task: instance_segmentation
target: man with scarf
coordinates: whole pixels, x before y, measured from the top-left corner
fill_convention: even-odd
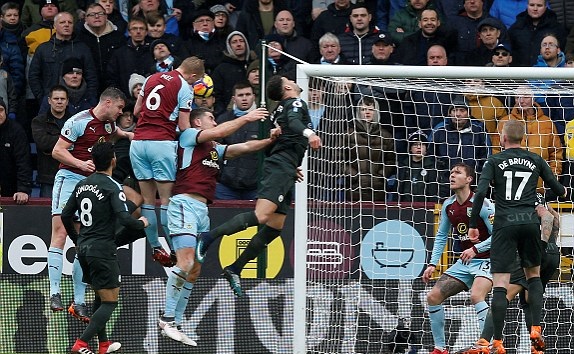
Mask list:
[[[256,154],[250,154],[234,159],[225,161],[221,168],[220,177],[216,187],[216,199],[221,200],[252,200],[256,199],[257,186],[257,170],[258,158]],[[232,95],[233,108],[220,115],[216,119],[216,123],[221,124],[243,116],[256,109],[255,96],[253,88],[248,82],[242,81],[233,86],[233,97]],[[260,122],[252,122],[244,125],[232,134],[224,138],[220,141],[222,144],[229,145],[248,141],[258,139],[259,129]],[[264,130],[267,131],[268,127]]]

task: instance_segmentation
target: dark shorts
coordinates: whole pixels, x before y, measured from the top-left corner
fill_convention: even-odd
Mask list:
[[[516,258],[510,277],[510,284],[520,285],[523,289],[528,289],[528,285],[525,274],[523,269],[520,265],[520,260]]]
[[[265,159],[263,170],[263,177],[260,184],[260,188],[258,194],[258,199],[266,199],[273,202],[277,205],[276,213],[283,214],[287,214],[291,204],[293,189],[296,178],[297,166],[286,157],[283,157],[280,153],[271,156]]]
[[[541,265],[542,250],[542,243],[540,239],[540,228],[539,224],[520,224],[522,225],[509,226],[496,230],[492,236],[491,253],[490,255],[492,264],[491,273],[510,273],[514,270],[515,256],[517,250],[521,261],[521,267],[527,268]]]
[[[83,282],[90,284],[94,290],[107,289],[112,289],[120,287],[120,272],[119,265],[116,258],[102,258],[78,254],[78,259],[83,271]]]
[[[545,246],[547,251],[543,252],[540,271],[540,277],[544,287],[546,287],[547,283],[551,280],[559,266],[561,261],[561,257],[559,249],[557,245],[553,243],[549,243]]]

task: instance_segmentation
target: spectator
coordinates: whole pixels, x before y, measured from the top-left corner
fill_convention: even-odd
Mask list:
[[[68,101],[68,93],[66,88],[60,85],[56,85],[51,88],[48,95],[47,104],[49,108],[46,112],[40,114],[32,120],[32,134],[38,150],[38,174],[36,180],[40,185],[40,197],[45,198],[51,198],[54,181],[55,176],[59,168],[59,162],[52,157],[52,151],[59,137],[64,124],[71,116],[67,109]]]
[[[16,92],[15,85],[13,81],[12,75],[3,69],[0,69],[0,98],[2,98],[5,103],[5,107],[7,116],[9,120],[15,120],[17,116],[18,106],[18,96]],[[0,54],[0,65],[3,66],[3,56],[4,55]]]
[[[107,65],[114,51],[125,44],[125,37],[109,19],[107,12],[101,4],[97,3],[92,3],[86,8],[85,22],[78,32],[78,40],[88,45],[91,51],[98,77],[98,93],[103,91],[106,87],[107,79]]]
[[[482,21],[488,17],[488,13],[484,11],[484,5],[483,0],[464,0],[464,8],[455,16],[446,18],[449,26],[457,31],[457,44],[455,53],[451,54],[452,62],[456,65],[464,65],[466,57],[469,53],[478,48],[480,44],[478,40],[478,26]]]
[[[428,137],[423,131],[416,131],[408,136],[408,155],[399,160],[397,177],[398,183],[398,194],[400,202],[438,202],[439,196],[439,170],[446,169],[438,164],[434,156],[428,154],[428,148],[429,146]]]
[[[235,29],[239,31],[245,35],[251,48],[256,48],[260,39],[272,33],[274,20],[277,14],[283,10],[289,9],[289,8],[285,0],[245,0],[243,8],[239,16]]]
[[[568,94],[546,95],[543,107],[547,108],[550,117],[554,123],[559,134],[562,135],[565,133],[565,126],[569,125],[572,126],[571,122],[574,117],[574,96]],[[565,55],[565,68],[574,68],[574,53]],[[569,137],[564,137],[565,141]],[[561,85],[559,81],[556,84]],[[572,159],[574,159],[574,155],[572,155]]]
[[[75,15],[78,8],[76,0],[25,0],[22,9],[22,21],[25,26],[29,27],[43,20],[43,16],[39,15],[41,11],[41,8],[47,4],[52,4],[57,7],[58,7],[59,11],[65,11]]]
[[[258,158],[257,154],[250,154],[234,159],[225,161],[221,168],[219,179],[216,188],[216,199],[221,200],[253,200],[257,198],[258,174]],[[255,96],[252,86],[248,83],[243,81],[235,84],[232,93],[233,108],[218,116],[216,120],[217,124],[221,124],[225,122],[231,121],[248,113],[256,109]],[[246,124],[240,128],[234,133],[221,140],[221,143],[227,145],[245,142],[251,140],[255,140],[259,138],[260,122],[252,122]]]
[[[73,33],[73,19],[72,15],[66,12],[57,14],[54,20],[54,26],[55,32],[50,41],[42,44],[38,47],[30,65],[28,77],[30,87],[35,98],[40,102],[48,93],[50,88],[58,83],[62,75],[61,68],[65,59],[72,57],[79,59],[82,62],[84,69],[83,75],[86,81],[88,94],[92,96],[97,96],[98,84],[97,75],[91,52],[87,45],[77,40]]]
[[[295,71],[296,67],[289,58],[283,55],[280,51],[283,51],[283,44],[284,39],[281,35],[273,34],[265,37],[269,45],[268,49],[267,68],[268,72],[270,76],[277,75],[287,76],[291,80],[295,80],[296,75]]]
[[[186,48],[191,56],[197,56],[204,59],[206,73],[210,74],[214,70],[216,66],[220,64],[223,58],[223,52],[226,48],[226,38],[216,35],[214,24],[214,14],[208,10],[199,10],[191,18],[193,25],[193,33],[190,34],[190,38],[185,43]]]
[[[449,109],[449,118],[445,119],[444,125],[439,124],[434,130],[432,137],[432,141],[434,146],[434,154],[437,158],[442,159],[446,162],[445,168],[449,170],[454,165],[461,162],[473,167],[479,174],[485,162],[491,151],[491,145],[490,140],[483,126],[477,122],[476,118],[469,116],[469,108],[467,100],[462,96],[455,96]]]
[[[146,18],[148,14],[154,12],[158,12],[165,15],[168,10],[165,5],[167,3],[161,3],[165,6],[160,8],[160,0],[139,0],[139,2],[136,6],[132,18]],[[169,10],[174,12],[170,16],[169,14],[165,16],[165,21],[166,27],[165,32],[178,36],[179,34],[179,26],[178,22],[181,18],[182,14],[181,9],[176,8],[174,7]]]
[[[144,82],[145,82],[145,77],[136,73],[132,73],[129,78],[128,85],[130,94],[131,95],[127,96],[126,107],[131,106],[135,106],[135,102],[136,102]]]
[[[319,40],[319,49],[321,57],[318,62],[321,64],[347,64],[347,61],[341,53],[341,49],[339,40],[337,36],[327,31]]]
[[[17,122],[7,119],[6,103],[0,98],[0,167],[0,196],[5,197],[12,197],[17,204],[27,204],[32,188],[32,169],[30,159],[30,148],[28,143],[28,139],[23,129]]]
[[[318,44],[320,39],[324,34],[329,33],[336,35],[340,34],[344,32],[348,23],[351,12],[351,0],[337,0],[328,5],[326,10],[320,13],[314,22],[311,30],[310,39],[314,46]],[[316,47],[314,51],[316,54],[320,49]]]
[[[127,96],[132,96],[128,85],[131,74],[136,73],[145,77],[149,74],[150,68],[154,65],[154,61],[153,57],[150,53],[149,43],[146,39],[147,29],[147,24],[143,19],[135,18],[129,21],[128,26],[129,36],[127,40],[127,45],[118,48],[112,55],[107,68],[107,74],[108,86],[113,86],[119,88]]]
[[[259,96],[259,86],[260,88],[259,73],[260,65],[259,60],[253,60],[249,65],[247,69],[247,73],[246,78],[253,88],[256,97],[256,101],[258,100]]]
[[[40,4],[39,11],[33,13],[40,13],[41,19],[28,24],[24,19],[24,10],[25,6],[23,10],[22,21],[26,28],[22,35],[25,39],[26,44],[28,48],[28,61],[32,58],[38,46],[43,43],[49,41],[55,29],[53,29],[55,16],[60,12],[57,0],[43,0]]]
[[[497,131],[502,132],[505,122],[509,120],[517,120],[524,121],[526,126],[526,134],[525,138],[522,142],[522,146],[528,150],[541,156],[549,165],[553,173],[557,176],[561,175],[562,169],[561,163],[563,158],[562,145],[556,127],[550,118],[546,116],[538,103],[534,102],[533,90],[529,87],[521,87],[516,90],[516,102],[514,107],[509,115],[502,118],[499,122]],[[493,153],[500,152],[500,147],[494,146]],[[538,188],[542,187],[542,180],[539,180]]]
[[[538,56],[537,62],[533,65],[536,67],[565,67],[566,62],[566,58],[564,53],[560,49],[560,45],[556,36],[551,34],[545,36],[542,40],[540,44],[540,53]]]
[[[105,11],[107,16],[107,20],[111,21],[116,27],[118,32],[122,34],[126,33],[127,29],[127,23],[126,21],[116,7],[116,2],[113,0],[98,0],[95,2],[102,6]]]
[[[484,66],[492,61],[492,56],[500,42],[502,30],[505,29],[504,25],[498,20],[492,17],[487,17],[478,23],[477,29],[480,40],[480,45],[476,48],[467,53],[462,63],[463,65],[476,66]],[[460,65],[460,62],[456,63]]]
[[[295,29],[295,20],[291,11],[287,10],[283,10],[278,12],[274,22],[274,32],[284,37],[284,44],[285,52],[308,63],[312,63],[316,57],[314,55],[313,50],[313,46],[310,40],[300,35]]]
[[[487,63],[487,66],[508,67],[512,62],[512,53],[510,45],[507,43],[499,43],[495,48],[491,59],[491,63]]]
[[[7,3],[2,6],[2,21],[0,21],[0,42],[1,52],[3,60],[2,67],[5,70],[11,75],[16,93],[20,96],[24,94],[25,86],[25,64],[24,59],[26,55],[25,43],[20,36],[23,30],[22,24],[18,19],[18,15],[17,4],[15,9],[9,5],[15,3]],[[6,22],[5,20],[9,20],[12,24]],[[6,11],[7,15],[4,14]]]
[[[496,97],[489,95],[480,92],[484,92],[484,81],[476,79],[472,81],[472,79],[465,82],[465,86],[472,87],[471,91],[479,93],[473,94],[466,94],[465,97],[468,103],[470,110],[470,116],[478,119],[484,128],[489,134],[492,145],[499,146],[499,136],[497,128],[498,121],[503,117],[507,115],[507,111],[504,104]]]
[[[528,0],[494,0],[489,12],[490,16],[498,19],[507,27],[505,28],[509,28],[514,24],[517,19],[517,15],[524,11],[528,6]]]
[[[378,30],[370,25],[372,17],[367,7],[363,4],[357,4],[352,7],[350,18],[350,25],[345,32],[338,35],[341,47],[341,51],[347,60],[349,64],[360,65],[370,62],[372,55],[371,47],[377,38]]]
[[[87,84],[84,78],[84,66],[81,60],[71,57],[63,61],[61,72],[63,73],[58,85],[64,86],[67,91],[67,111],[71,116],[81,111],[89,109],[93,107],[97,104],[97,98],[87,90]],[[50,111],[49,98],[47,95],[42,101],[39,112],[40,114]]]
[[[393,55],[396,47],[395,43],[391,36],[387,33],[379,33],[376,38],[372,46],[372,57],[369,65],[390,65],[399,64],[395,60],[395,55]]]
[[[556,14],[551,10],[546,7],[546,0],[528,0],[528,6],[526,10],[517,15],[516,21],[510,28],[508,32],[513,52],[513,59],[516,66],[533,66],[536,62],[538,56],[540,52],[540,44],[545,36],[549,33],[554,34],[557,38],[559,43],[564,43],[566,38],[566,33],[563,27],[558,21]]]
[[[228,38],[229,34],[233,31],[233,27],[229,21],[229,12],[225,6],[221,5],[214,5],[209,9],[214,15],[214,25],[216,33],[219,37],[224,38]]]
[[[147,41],[150,43],[155,40],[160,39],[164,41],[168,44],[170,52],[175,56],[183,60],[189,56],[187,51],[180,37],[170,33],[166,33],[166,25],[165,18],[158,11],[148,13],[146,17],[148,33]]]
[[[308,107],[312,125],[312,130],[317,131],[321,122],[322,117],[324,116],[326,107],[324,103],[323,96],[324,84],[319,81],[321,80],[318,79],[310,81],[309,85],[308,100]]]
[[[448,65],[448,60],[447,53],[443,45],[437,44],[438,45],[433,45],[427,49],[426,64],[429,66],[444,66]]]
[[[378,0],[376,10],[377,26],[381,31],[386,32],[388,31],[389,20],[400,10],[405,8],[407,6],[408,0]]]
[[[565,46],[565,51],[567,54],[572,53],[574,53],[574,27],[573,27],[568,34]]]
[[[13,2],[7,2],[2,5],[0,9],[1,13],[2,28],[11,33],[17,38],[20,39],[25,28],[21,20],[20,13],[20,7],[17,3]]]
[[[433,9],[427,9],[420,12],[419,30],[405,37],[399,48],[400,48],[399,58],[401,63],[407,65],[425,65],[429,48],[435,44],[439,44],[443,46],[446,51],[447,55],[456,47],[456,33],[448,30],[441,26],[441,22],[437,11]]]
[[[119,183],[130,187],[139,192],[139,187],[134,175],[129,154],[131,142],[128,138],[117,138],[116,136],[114,143],[114,150],[117,159],[116,166],[112,173],[112,177]],[[117,125],[120,130],[127,132],[133,132],[136,125],[133,114],[133,105],[126,105],[121,115],[117,119]]]
[[[558,20],[564,27],[567,32],[573,28],[574,22],[574,8],[570,2],[563,0],[548,0],[548,7],[552,9],[556,13]]]
[[[171,71],[178,67],[181,63],[181,60],[171,54],[169,44],[162,39],[157,39],[152,42],[150,46],[150,50],[153,56],[155,62],[152,66],[149,71],[152,74],[158,72],[166,72]]]
[[[429,9],[435,9],[431,0],[409,0],[408,5],[404,8],[396,13],[390,20],[388,30],[394,40],[400,45],[404,38],[416,32],[420,27],[420,21],[423,11]],[[437,21],[439,21],[438,11],[435,10]]]
[[[199,107],[207,109],[213,112],[215,107],[216,99],[214,95],[210,92],[204,95],[199,95],[195,94],[194,97],[194,106],[193,108]]]
[[[385,189],[386,179],[394,173],[395,157],[393,136],[379,125],[379,109],[377,101],[368,96],[364,96],[358,103],[353,115],[354,119],[345,137],[349,141],[344,145],[348,148],[349,163],[344,170],[350,181],[350,188],[348,198],[354,201],[385,201]]]
[[[251,51],[246,38],[242,32],[234,31],[229,34],[226,41],[227,48],[224,52],[224,56],[221,63],[215,69],[211,75],[214,86],[215,111],[214,115],[217,117],[225,111],[233,95],[233,88],[235,84],[241,81],[245,81],[247,73],[247,68],[252,61],[256,59],[255,53]]]

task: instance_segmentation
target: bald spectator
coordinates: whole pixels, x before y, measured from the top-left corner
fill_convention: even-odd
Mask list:
[[[440,45],[433,45],[428,49],[427,54],[427,66],[444,66],[448,65],[448,59],[446,51],[444,47]]]
[[[556,36],[552,35],[546,35],[542,40],[540,44],[540,53],[537,61],[534,66],[539,67],[565,67],[566,62],[566,58],[564,53],[560,50],[560,45]]]
[[[540,54],[540,44],[548,32],[554,34],[558,40],[558,43],[564,43],[566,37],[566,33],[563,26],[559,23],[556,15],[553,11],[547,8],[546,0],[528,0],[528,5],[527,10],[517,15],[516,21],[510,28],[508,32],[512,47],[515,66],[532,66],[536,63],[538,55]]]
[[[51,87],[59,83],[62,76],[61,68],[64,60],[73,57],[79,59],[85,68],[83,74],[87,84],[87,92],[92,95],[97,95],[98,83],[95,67],[90,48],[84,43],[79,41],[73,34],[74,24],[73,16],[69,13],[65,12],[60,12],[54,19],[54,26],[55,32],[50,41],[42,44],[38,47],[31,62],[28,75],[29,84],[35,98],[39,101],[43,99],[48,93]]]
[[[341,51],[347,60],[349,64],[361,65],[370,62],[372,56],[371,47],[377,37],[378,30],[373,26],[371,26],[372,15],[364,4],[357,4],[352,7],[350,18],[350,25],[348,31],[338,35],[341,47]]]
[[[118,31],[117,27],[108,19],[108,14],[102,5],[98,3],[93,3],[87,6],[85,17],[85,21],[78,34],[77,39],[88,45],[91,50],[92,56],[94,60],[98,78],[98,93],[103,91],[106,87],[107,77],[107,65],[114,51],[125,44],[125,38],[122,32]]]
[[[437,11],[433,9],[429,9],[421,12],[419,24],[419,30],[405,38],[400,46],[400,63],[407,65],[425,65],[426,61],[426,55],[428,50],[432,45],[439,44],[443,46],[447,52],[447,56],[456,46],[456,33],[446,29],[442,26]]]
[[[107,85],[119,88],[126,96],[130,97],[131,93],[128,85],[131,74],[135,73],[146,77],[149,73],[150,69],[155,63],[153,56],[150,52],[150,43],[146,40],[147,30],[147,24],[144,19],[134,18],[128,22],[128,30],[129,36],[127,40],[127,44],[114,51],[107,67]]]
[[[274,32],[284,37],[284,44],[285,52],[310,64],[314,59],[313,54],[313,46],[310,40],[300,35],[295,28],[295,20],[291,11],[287,10],[282,10],[277,13],[274,23]]]

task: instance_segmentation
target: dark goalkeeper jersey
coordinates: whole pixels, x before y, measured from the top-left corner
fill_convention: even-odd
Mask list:
[[[535,209],[537,202],[537,184],[539,177],[558,195],[564,195],[564,188],[555,177],[546,161],[537,154],[518,148],[512,148],[490,156],[487,160],[479,180],[476,195],[481,197],[480,201],[476,197],[473,207],[470,227],[476,227],[478,214],[488,187],[492,181],[495,192],[495,198],[496,212],[494,220],[494,230],[511,225],[531,224],[540,222]]]
[[[85,250],[87,255],[92,255],[96,256],[104,252],[111,250],[115,251],[117,247],[115,243],[115,227],[117,218],[122,225],[134,229],[143,229],[144,225],[142,221],[135,219],[129,212],[126,203],[126,197],[122,190],[121,186],[110,177],[102,173],[94,173],[77,184],[64,209],[61,216],[68,233],[73,241],[77,236],[76,246]],[[80,231],[78,236],[73,224],[73,215],[77,210],[80,223]]]

